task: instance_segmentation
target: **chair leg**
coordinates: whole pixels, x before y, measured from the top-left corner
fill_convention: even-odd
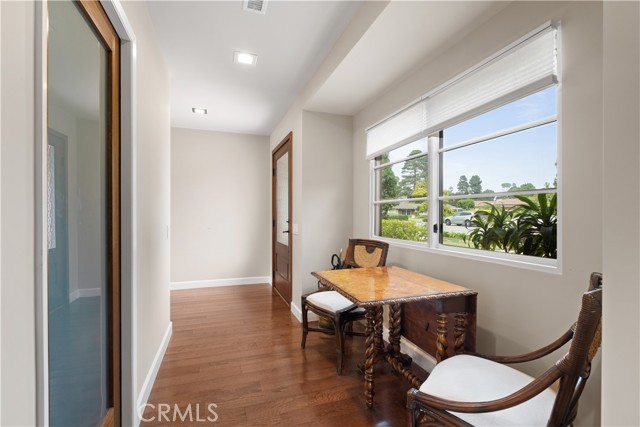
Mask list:
[[[353,321],[352,321],[348,323],[347,322],[346,328],[346,332],[349,333],[353,333]]]
[[[308,316],[307,309],[306,300],[304,297],[302,300],[302,309],[303,331],[302,335],[301,348],[304,349],[306,344],[306,340],[308,332]]]
[[[334,322],[335,331],[337,338],[337,347],[338,359],[337,374],[342,375],[345,344],[345,326],[340,317],[338,317]]]

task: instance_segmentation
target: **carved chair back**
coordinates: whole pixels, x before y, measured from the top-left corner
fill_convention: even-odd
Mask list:
[[[589,290],[583,294],[581,310],[577,322],[573,325],[574,333],[569,351],[556,365],[562,373],[558,392],[548,425],[559,426],[571,425],[577,414],[578,402],[590,374],[592,360],[601,344],[602,312],[602,275],[598,273],[592,273],[589,285]]]
[[[349,243],[345,257],[344,264],[345,268],[361,268],[385,266],[389,245],[388,243],[369,239],[349,239]]]

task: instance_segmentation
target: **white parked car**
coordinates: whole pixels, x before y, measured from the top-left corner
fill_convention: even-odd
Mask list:
[[[474,215],[471,211],[461,211],[452,216],[445,218],[444,222],[446,226],[453,225],[463,225],[468,227],[470,225]]]

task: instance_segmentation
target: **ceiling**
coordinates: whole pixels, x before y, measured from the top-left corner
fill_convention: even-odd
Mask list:
[[[313,81],[314,92],[305,94],[303,107],[308,110],[339,114],[354,115],[412,70],[452,45],[510,4],[506,1],[392,1],[387,4],[349,1],[268,1],[265,15],[243,11],[243,0],[229,1],[149,1],[148,6],[159,43],[170,73],[172,126],[228,132],[269,135],[330,52],[339,53],[330,57],[331,68],[323,70]],[[259,55],[256,66],[243,66],[233,62],[233,51],[243,51]],[[208,115],[196,115],[191,112],[192,107],[208,109]],[[332,48],[344,31],[346,35],[332,52]]]
[[[269,135],[321,63],[362,3],[351,1],[268,1],[265,15],[244,11],[242,0],[229,1],[151,1],[147,3],[158,41],[169,71],[170,79],[172,126],[179,127],[250,134]],[[258,54],[257,66],[244,66],[233,62],[234,50]],[[208,109],[208,115],[192,114],[192,107]]]
[[[409,72],[452,45],[510,4],[506,1],[392,1],[380,14],[320,88],[304,105],[305,109],[336,114],[354,115]]]

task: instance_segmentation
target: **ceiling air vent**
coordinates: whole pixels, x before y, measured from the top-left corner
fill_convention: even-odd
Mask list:
[[[244,0],[243,5],[243,9],[246,11],[264,14],[266,13],[267,4],[267,0]]]

